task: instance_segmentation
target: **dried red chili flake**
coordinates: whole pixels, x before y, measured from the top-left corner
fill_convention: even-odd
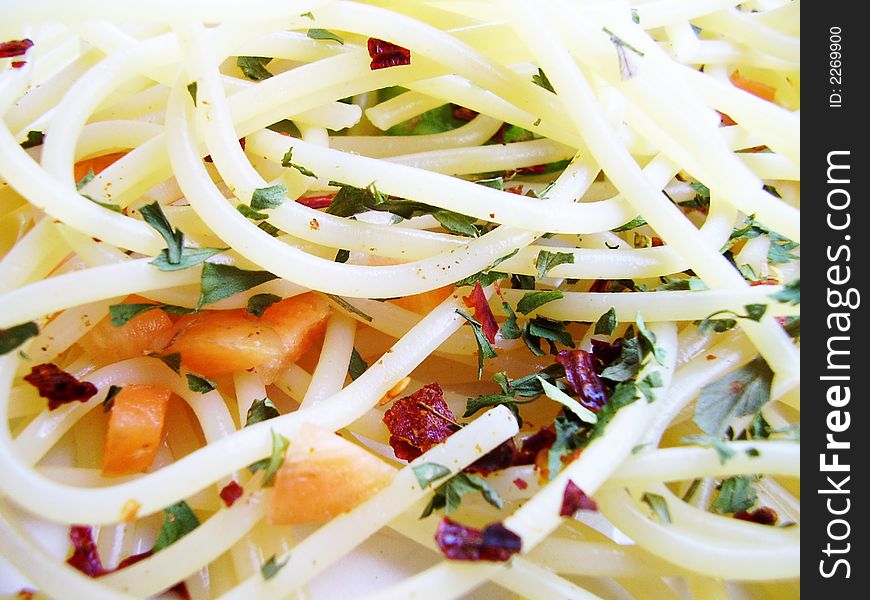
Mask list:
[[[578,349],[573,350],[563,350],[557,355],[556,360],[564,368],[568,382],[576,395],[581,405],[595,412],[599,411],[607,402],[607,395],[603,384],[595,370],[592,353]]]
[[[560,512],[560,516],[570,516],[579,510],[597,510],[597,505],[594,500],[584,493],[573,481],[569,479],[563,494],[563,500]]]
[[[219,493],[221,498],[227,507],[231,507],[234,503],[237,500],[244,494],[244,488],[235,481],[231,481],[230,483],[223,487]]]
[[[548,167],[546,164],[540,164],[527,167],[523,167],[516,170],[518,174],[529,175],[543,174],[547,171]]]
[[[48,399],[48,410],[55,410],[64,404],[76,401],[85,402],[99,391],[93,383],[80,381],[50,362],[33,367],[30,374],[25,376],[24,380],[37,387],[40,396]]]
[[[310,208],[317,209],[325,208],[330,206],[336,194],[331,194],[329,195],[302,197],[297,199],[296,202]]]
[[[27,50],[31,48],[34,44],[32,40],[26,38],[19,40],[12,40],[4,42],[0,42],[0,58],[7,58],[21,56],[25,54]]]
[[[477,117],[479,113],[478,112],[468,108],[454,104],[452,107],[452,115],[455,119],[465,121],[470,121]]]
[[[466,306],[474,309],[473,317],[482,324],[482,331],[489,342],[494,343],[499,327],[479,281],[478,280],[468,296],[464,296],[462,299]]]
[[[411,65],[411,53],[408,49],[377,38],[368,38],[367,47],[369,55],[372,59],[370,66],[370,70],[377,70],[390,67],[407,65]]]
[[[513,483],[518,489],[523,490],[524,490],[528,488],[528,484],[524,479],[520,478],[513,479]]]
[[[409,396],[397,400],[390,409],[385,412],[383,420],[391,434],[389,442],[397,458],[404,460],[413,460],[435,445],[444,441],[458,427],[453,414],[444,400],[442,390],[437,382],[426,385]]]
[[[537,456],[540,452],[548,450],[552,445],[556,438],[555,433],[552,427],[548,426],[542,428],[534,434],[526,438],[523,442],[520,450],[516,453],[513,464],[515,466],[534,464]]]
[[[591,342],[592,348],[592,354],[596,361],[596,372],[600,372],[600,370],[609,365],[621,356],[622,348],[622,338],[618,339],[612,342],[608,342],[592,338]]]
[[[91,527],[78,525],[74,525],[70,527],[69,536],[73,546],[73,554],[68,558],[66,562],[78,570],[92,578],[101,576],[109,572],[103,568],[93,536]]]
[[[520,551],[522,546],[522,540],[520,536],[506,528],[500,523],[494,523],[481,530],[463,525],[444,517],[439,525],[435,538],[438,545],[442,552],[448,559],[455,560],[506,562],[514,554]]]
[[[607,292],[607,289],[610,283],[610,280],[604,279],[595,279],[591,285],[588,291],[590,292],[597,293]]]
[[[778,519],[778,515],[774,509],[765,506],[751,511],[741,511],[734,514],[734,518],[759,524],[772,526],[775,525]]]
[[[501,470],[512,466],[517,450],[516,446],[512,438],[499,445],[489,452],[468,466],[465,470],[465,472],[487,475],[493,472]]]
[[[510,193],[512,193],[518,195],[522,195],[523,193],[523,189],[524,189],[522,184],[518,185],[509,187],[505,187],[503,191]]]
[[[771,285],[778,285],[780,282],[775,279],[769,278],[767,279],[763,279],[750,282],[750,286]]]
[[[664,245],[663,241],[660,237],[654,236],[651,239],[651,243],[652,247],[659,247]]]
[[[246,147],[246,139],[247,138],[243,137],[238,140],[242,150],[244,151]],[[204,157],[204,161],[208,163],[213,163],[213,160],[210,154]]]
[[[27,63],[27,61],[19,60],[15,60],[17,61],[11,61],[10,65],[11,65],[12,68],[17,69],[23,68]]]

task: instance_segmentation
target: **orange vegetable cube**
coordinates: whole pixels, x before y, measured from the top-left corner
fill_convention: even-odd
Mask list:
[[[124,387],[115,397],[111,412],[105,441],[102,474],[108,476],[133,474],[147,469],[153,462],[163,435],[166,414],[171,393],[168,389],[151,385],[133,384]]]
[[[159,351],[168,343],[173,326],[171,319],[162,309],[156,308],[138,315],[120,327],[115,327],[108,316],[103,319],[85,335],[80,339],[79,344],[87,354],[102,364],[106,364]]]
[[[269,516],[270,523],[284,525],[326,521],[357,506],[388,485],[394,477],[396,469],[369,452],[331,432],[310,424],[303,424],[299,434],[287,450],[284,462],[276,476]]]
[[[98,174],[105,169],[124,156],[127,152],[120,152],[94,157],[77,162],[74,166],[74,177],[77,182],[86,176],[90,170],[93,170],[94,174]]]
[[[184,320],[185,324],[167,349],[168,353],[180,353],[183,365],[190,370],[206,377],[214,377],[250,369],[273,360],[280,360],[284,353],[281,337],[267,324],[246,314],[243,309],[205,312]]]

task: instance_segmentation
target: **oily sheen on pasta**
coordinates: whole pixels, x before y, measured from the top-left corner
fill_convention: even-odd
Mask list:
[[[793,0],[654,0],[642,1],[523,0],[83,2],[47,1],[4,5],[0,42],[0,594],[63,599],[174,597],[201,598],[792,598],[799,593],[800,524],[800,2]]]

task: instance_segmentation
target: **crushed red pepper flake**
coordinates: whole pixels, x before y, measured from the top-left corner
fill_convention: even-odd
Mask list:
[[[440,523],[435,537],[437,544],[447,559],[455,560],[502,562],[509,560],[512,555],[520,551],[522,547],[522,540],[520,536],[508,529],[499,522],[491,524],[481,530],[463,525],[445,517]]]
[[[609,342],[592,338],[591,342],[592,348],[592,354],[596,361],[595,366],[596,372],[598,373],[620,357],[622,350],[622,338]]]
[[[595,279],[588,290],[591,293],[601,293],[606,292],[610,282],[610,280],[604,279]]]
[[[68,558],[66,562],[76,569],[92,578],[102,576],[108,572],[103,566],[93,536],[92,528],[88,526],[74,525],[70,527],[69,537],[73,547],[73,554]]]
[[[499,327],[482,287],[481,283],[478,280],[475,284],[470,294],[461,298],[467,307],[474,309],[473,317],[482,325],[481,329],[487,339],[490,343],[494,343]]]
[[[367,42],[368,53],[372,60],[370,64],[370,70],[377,70],[396,66],[411,65],[411,55],[410,50],[387,41],[376,38],[369,38]]]
[[[563,500],[560,511],[560,516],[570,516],[579,510],[597,510],[597,503],[591,498],[571,480],[569,479],[563,494]]]
[[[15,69],[19,69],[24,67],[27,63],[27,61],[21,60],[15,60],[10,63],[11,67]]]
[[[231,507],[237,499],[238,499],[243,495],[244,491],[243,487],[233,480],[221,489],[219,494],[224,503],[227,507]]]
[[[298,198],[296,202],[309,208],[318,209],[329,207],[331,204],[336,194],[327,195],[304,197]]]
[[[26,38],[19,40],[11,40],[4,42],[0,42],[0,58],[10,58],[24,55],[34,44],[32,40]]]
[[[510,438],[497,446],[492,450],[466,467],[465,472],[481,474],[485,476],[493,472],[507,468],[513,465],[517,450],[514,439]]]
[[[391,434],[389,442],[397,458],[404,460],[413,460],[435,445],[442,442],[455,431],[455,417],[444,400],[442,389],[436,381],[421,388],[412,394],[394,402],[393,406],[384,413],[383,421]]]
[[[523,442],[520,449],[516,454],[512,465],[517,466],[535,464],[537,455],[542,452],[546,453],[555,441],[556,438],[554,429],[550,426],[546,426],[541,428],[538,432],[526,438]]]
[[[596,372],[592,353],[579,349],[560,351],[555,360],[564,368],[568,382],[581,405],[594,412],[599,412],[607,402],[607,395],[603,383]]]
[[[454,104],[452,107],[452,114],[455,119],[465,121],[470,121],[478,116],[478,112],[468,108]]]
[[[513,479],[513,483],[518,489],[523,490],[524,490],[528,488],[528,484],[524,479],[520,478]]]
[[[24,376],[24,380],[33,385],[37,388],[40,396],[48,399],[48,410],[54,410],[65,404],[76,401],[84,402],[96,395],[98,391],[95,385],[89,382],[80,381],[70,374],[51,363],[45,363],[33,367],[28,375]]]
[[[734,518],[759,524],[772,526],[775,525],[778,520],[778,515],[775,510],[769,507],[764,506],[751,511],[740,511],[734,514]]]

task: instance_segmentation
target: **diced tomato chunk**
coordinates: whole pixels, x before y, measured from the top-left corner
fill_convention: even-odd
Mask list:
[[[326,521],[355,507],[385,487],[391,482],[396,470],[379,458],[360,447],[330,432],[310,424],[304,424],[287,451],[284,461],[275,478],[274,491],[269,517],[270,523],[283,525]]]
[[[329,305],[323,297],[312,293],[308,293],[282,300],[271,305],[260,318],[246,313],[244,309],[205,312],[179,319],[176,325],[177,333],[166,352],[181,354],[182,364],[191,371],[207,377],[214,377],[257,368],[265,383],[271,383],[283,369],[300,358],[324,332],[330,311]]]
[[[156,386],[139,384],[132,384],[124,387],[115,397],[111,412],[105,441],[102,474],[108,476],[113,476],[137,473],[147,469],[153,462],[163,435],[166,414],[171,393],[168,389]]]
[[[84,336],[80,339],[80,345],[87,354],[102,364],[106,364],[159,351],[168,343],[173,327],[171,319],[162,309],[156,308],[139,314],[120,327],[113,326],[109,317],[104,318]]]
[[[268,325],[244,313],[244,308],[236,310],[214,311],[201,313],[189,319],[180,320],[184,325],[167,350],[168,353],[180,353],[183,365],[190,370],[206,377],[214,377],[254,368],[271,360],[279,360],[283,354],[283,346],[279,335]]]

